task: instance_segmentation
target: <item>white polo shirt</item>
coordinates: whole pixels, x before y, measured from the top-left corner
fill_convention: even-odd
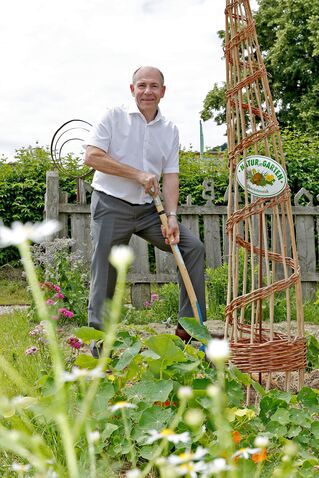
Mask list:
[[[159,110],[155,119],[148,124],[134,101],[129,107],[116,107],[108,110],[98,123],[94,126],[89,134],[84,146],[90,145],[98,147],[109,154],[114,160],[141,170],[155,174],[159,181],[162,173],[179,173],[179,135],[177,127],[170,121],[166,120]],[[133,180],[96,171],[93,178],[92,185],[94,189],[135,204],[151,203],[152,199],[150,195],[145,193],[143,187]]]

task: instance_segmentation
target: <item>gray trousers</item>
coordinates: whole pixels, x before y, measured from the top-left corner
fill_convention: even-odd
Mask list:
[[[90,326],[99,329],[103,327],[101,316],[105,300],[113,297],[116,281],[116,270],[108,261],[111,248],[115,245],[127,245],[133,233],[164,251],[171,252],[170,246],[166,244],[161,231],[160,220],[154,204],[135,205],[98,191],[93,191],[91,202],[91,230],[93,250],[91,269],[91,282],[88,313],[88,321]],[[204,258],[205,252],[203,243],[192,235],[189,230],[180,223],[180,238],[179,247],[195,291],[204,321],[206,318],[205,288],[204,275]],[[180,289],[179,317],[190,317],[194,316],[182,279],[178,273]]]

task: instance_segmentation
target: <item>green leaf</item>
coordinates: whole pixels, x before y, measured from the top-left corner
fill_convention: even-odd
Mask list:
[[[319,440],[319,422],[317,421],[315,422],[313,422],[311,426],[311,431],[317,440],[318,438]]]
[[[105,335],[104,332],[95,329],[91,327],[84,326],[80,328],[74,330],[74,335],[80,339],[85,343],[90,343],[90,341],[94,341],[103,340]]]
[[[303,387],[300,391],[297,396],[298,400],[303,404],[305,408],[315,412],[319,410],[319,397],[317,393],[312,389],[308,387]]]
[[[289,412],[288,410],[283,408],[280,408],[276,410],[276,411],[271,417],[270,419],[273,421],[280,423],[281,425],[285,425],[289,423],[290,419]]]
[[[139,352],[141,348],[141,343],[137,340],[134,344],[123,352],[115,366],[115,369],[119,371],[123,370],[124,368],[128,366],[133,359]]]
[[[280,437],[286,436],[287,432],[287,427],[279,423],[274,421],[271,421],[267,424],[266,431],[270,433],[274,436],[278,438],[282,438]]]
[[[84,354],[79,354],[76,359],[74,363],[74,364],[80,368],[85,368],[90,370],[96,367],[98,362],[99,361],[95,358],[91,356]]]
[[[207,328],[203,325],[199,323],[198,322],[194,317],[184,317],[179,319],[179,322],[183,328],[187,331],[187,333],[204,344],[207,345],[208,341],[212,340],[212,337]]]
[[[139,422],[137,426],[133,429],[132,437],[139,443],[145,441],[145,436],[148,430],[153,429],[159,431],[166,427],[172,419],[174,412],[169,408],[164,408],[157,406],[152,406],[145,410],[142,414]]]
[[[154,451],[154,447],[151,445],[146,445],[141,447],[139,453],[140,457],[145,459],[147,460],[151,460],[153,457]]]
[[[112,423],[107,423],[103,425],[104,428],[102,433],[101,436],[102,441],[106,440],[107,439],[111,436],[113,432],[119,428],[119,426]]]
[[[169,395],[173,389],[173,381],[169,380],[162,380],[158,381],[144,381],[137,383],[131,387],[127,388],[125,392],[128,398],[136,398],[139,400],[145,401],[153,403],[157,401],[163,402],[167,400]]]
[[[185,374],[190,373],[196,370],[197,370],[201,363],[199,360],[195,360],[197,361],[190,361],[171,365],[165,369],[169,372],[171,371],[177,374]]]
[[[247,387],[247,386],[251,385],[257,393],[258,393],[263,397],[266,393],[264,389],[259,383],[252,379],[250,375],[246,373],[241,372],[239,369],[232,364],[230,364],[229,369],[230,375],[239,381],[239,382]]]
[[[312,420],[312,419],[311,415],[306,411],[308,410],[300,409],[296,409],[294,408],[290,410],[290,421],[292,424],[299,425],[309,428],[311,424]]]
[[[169,334],[160,334],[162,335],[153,336],[146,340],[146,345],[160,357],[168,364],[179,362],[183,362],[188,361],[184,354],[182,350],[175,344],[184,345],[183,342],[179,338]]]
[[[301,426],[293,425],[289,427],[289,429],[287,433],[287,438],[293,438],[299,435],[302,430]]]
[[[99,418],[103,417],[108,413],[107,410],[108,403],[113,396],[114,396],[115,392],[114,388],[112,384],[108,382],[103,382],[101,386],[95,396],[92,406],[92,410]]]

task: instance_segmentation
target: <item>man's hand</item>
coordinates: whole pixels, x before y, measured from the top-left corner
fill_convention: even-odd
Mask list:
[[[165,243],[169,245],[172,244],[178,244],[180,239],[180,234],[178,222],[176,216],[170,216],[166,219],[168,219],[168,226],[167,231],[164,226],[161,226],[163,236],[165,237]]]
[[[141,172],[139,176],[138,182],[144,187],[145,193],[147,193],[153,196],[157,195],[159,191],[159,186],[158,181],[155,175],[151,173],[145,172]]]

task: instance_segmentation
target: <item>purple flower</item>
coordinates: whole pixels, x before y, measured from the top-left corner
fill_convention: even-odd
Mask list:
[[[56,295],[55,293],[54,298],[59,299],[64,299],[64,294],[60,292],[56,293]]]
[[[46,303],[49,305],[54,305],[54,301],[53,300],[49,298],[50,299],[47,299]]]
[[[67,342],[71,347],[76,349],[80,349],[83,343],[82,340],[76,337],[70,337],[67,341]]]
[[[61,287],[57,285],[53,285],[53,290],[54,290],[58,293],[62,292],[61,291]]]
[[[151,296],[151,302],[157,301],[159,297],[158,294],[154,293],[152,293]]]
[[[144,307],[147,308],[151,307],[151,302],[147,301],[144,302]]]
[[[40,336],[44,334],[45,334],[45,330],[43,325],[44,324],[40,323],[32,330],[29,333],[30,336]]]
[[[32,346],[28,348],[25,351],[25,355],[33,355],[37,353],[39,349],[35,346]]]
[[[61,308],[59,309],[58,310],[59,314],[60,314],[66,317],[67,318],[72,318],[74,316],[74,312],[71,311],[65,308]]]

